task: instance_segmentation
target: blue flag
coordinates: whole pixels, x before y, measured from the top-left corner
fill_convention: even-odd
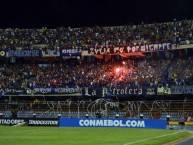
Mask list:
[[[168,70],[171,65],[172,64],[169,64],[164,71],[162,75],[162,85],[165,86],[168,84],[168,80],[169,70]]]

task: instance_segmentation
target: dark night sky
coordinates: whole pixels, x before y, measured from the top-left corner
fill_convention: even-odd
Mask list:
[[[63,26],[68,27],[68,26],[75,27],[92,26],[97,25],[101,26],[118,25],[124,25],[132,23],[138,23],[142,21],[149,23],[156,21],[158,22],[171,21],[175,18],[179,20],[186,18],[189,19],[193,18],[193,0],[102,0],[81,0],[77,1],[73,0],[13,0],[5,0],[0,3],[1,6],[0,11],[0,27],[4,28],[11,27],[24,27],[35,28],[39,27],[46,26],[50,28],[59,26]]]

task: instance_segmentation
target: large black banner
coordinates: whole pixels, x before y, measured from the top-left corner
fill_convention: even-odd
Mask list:
[[[126,86],[118,87],[94,87],[74,88],[67,88],[69,87],[63,88],[36,88],[32,89],[28,88],[18,89],[7,89],[9,88],[4,89],[0,89],[0,97],[3,96],[8,96],[13,95],[17,96],[34,95],[42,95],[47,96],[45,95],[62,96],[87,96],[106,97],[122,97],[133,96],[137,96],[144,95],[142,96],[154,95],[158,95],[187,94],[193,94],[193,85],[187,86],[173,86],[169,87],[149,86],[130,86],[124,85]]]

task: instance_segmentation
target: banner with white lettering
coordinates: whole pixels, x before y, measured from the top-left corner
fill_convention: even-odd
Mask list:
[[[15,96],[24,95],[41,95],[39,94],[48,95],[64,95],[77,96],[81,96],[82,94],[82,89],[80,88],[71,88],[65,87],[67,88],[36,88],[32,89],[28,88],[22,89],[11,89],[5,88],[7,89],[1,89],[0,92],[2,96],[17,95]]]
[[[160,43],[158,44],[139,44],[127,46],[123,46],[122,48],[122,46],[112,47],[107,47],[103,46],[105,47],[88,48],[88,54],[92,55],[99,54],[117,54],[124,53],[141,52],[149,52],[160,51],[171,50],[172,48],[172,44],[170,43]]]
[[[2,118],[4,119],[0,119],[0,125],[7,125],[11,126],[21,124],[25,124],[25,123],[29,126],[59,126],[59,119],[55,119],[43,118],[39,119],[41,118],[34,119],[36,118],[32,119],[33,118],[29,119],[31,118],[16,118],[18,119],[14,118]]]
[[[2,89],[1,91],[3,95],[21,95],[26,94],[26,89],[14,89],[4,88],[6,89]]]
[[[18,119],[10,118],[6,118],[4,119],[0,119],[0,125],[8,125],[12,126],[13,125],[26,123],[26,120],[28,119]]]
[[[193,94],[193,85],[189,86],[171,86],[171,94]]]
[[[68,94],[81,95],[81,89],[79,88],[69,88],[65,87],[67,88],[34,88],[31,93],[36,94]]]
[[[61,52],[61,56],[81,56],[82,49],[78,48],[79,49],[62,49]]]
[[[44,119],[40,118],[42,119],[36,118],[38,119],[29,119],[28,122],[28,126],[58,126],[59,124],[59,119],[50,119],[46,118]]]
[[[69,118],[60,118],[59,125],[61,127],[108,127],[125,128],[153,128],[162,129],[166,129],[166,120],[151,120],[129,119],[105,118],[101,119],[95,118],[87,118],[89,119],[81,118],[73,118],[75,119]]]
[[[8,57],[40,57],[40,50],[8,50],[8,51],[7,54],[8,52]]]
[[[87,96],[104,97],[125,97],[130,96],[147,95],[156,95],[157,91],[157,87],[155,86],[140,86],[142,87],[134,86],[126,86],[124,87],[104,87],[100,88],[92,87],[87,87],[83,89],[82,88],[82,92],[83,96]]]

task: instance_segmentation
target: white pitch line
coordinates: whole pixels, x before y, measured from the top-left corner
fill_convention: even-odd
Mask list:
[[[179,131],[174,133],[168,134],[167,134],[155,137],[141,140],[133,142],[131,142],[123,144],[124,145],[129,145],[137,143],[146,141],[159,138],[171,135],[174,135],[178,133],[182,132],[184,131]]]

